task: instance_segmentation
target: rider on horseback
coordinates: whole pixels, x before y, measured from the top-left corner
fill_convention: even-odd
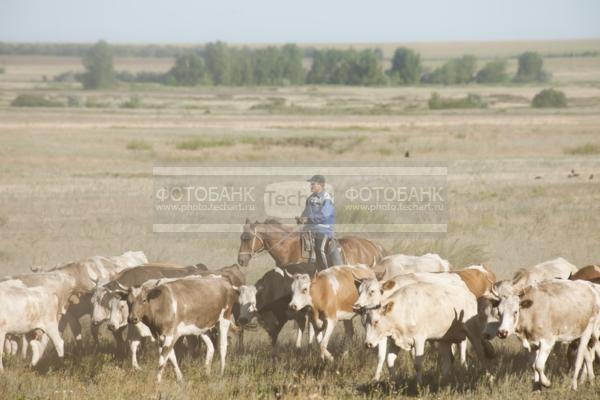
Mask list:
[[[337,246],[333,240],[334,208],[333,199],[329,193],[324,190],[325,182],[324,176],[320,175],[315,175],[308,180],[312,194],[307,199],[305,207],[301,217],[297,218],[299,224],[306,224],[307,229],[312,232],[315,238],[315,252],[319,269],[323,269],[331,266],[343,264],[341,256]],[[326,250],[329,246],[328,255]]]

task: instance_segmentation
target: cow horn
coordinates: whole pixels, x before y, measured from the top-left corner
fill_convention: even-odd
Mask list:
[[[116,283],[119,288],[120,289],[126,291],[128,291],[130,288],[124,286],[119,282],[117,281]]]
[[[291,278],[295,277],[293,276],[295,275],[291,274],[286,270],[288,269],[283,269],[284,274],[288,277]]]

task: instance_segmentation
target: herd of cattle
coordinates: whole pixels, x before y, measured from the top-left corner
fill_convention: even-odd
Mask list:
[[[274,346],[284,325],[292,319],[297,325],[296,347],[301,347],[305,330],[310,344],[316,336],[322,360],[334,360],[327,346],[337,322],[343,320],[346,335],[353,335],[353,318],[359,317],[366,331],[365,343],[368,348],[378,347],[378,359],[374,379],[379,380],[385,363],[391,377],[395,377],[394,363],[400,350],[409,351],[414,363],[417,383],[421,383],[423,358],[428,341],[438,353],[442,377],[449,373],[454,353],[458,353],[461,366],[467,365],[468,344],[482,364],[482,372],[493,373],[495,351],[489,340],[515,334],[528,350],[536,387],[551,385],[543,369],[555,342],[568,342],[572,369],[572,388],[576,389],[578,380],[593,379],[594,358],[600,358],[600,266],[587,266],[580,269],[560,257],[519,271],[509,280],[497,281],[494,272],[482,264],[452,271],[448,262],[435,254],[419,256],[394,255],[383,258],[371,267],[363,265],[340,265],[320,271],[312,264],[298,264],[276,267],[266,273],[253,285],[248,285],[239,265],[210,270],[202,264],[184,266],[150,263],[142,252],[128,252],[118,257],[93,257],[46,270],[38,268],[30,273],[0,278],[0,348],[0,371],[3,351],[31,358],[31,365],[36,366],[50,340],[60,358],[64,355],[63,332],[68,324],[80,347],[82,338],[80,320],[85,315],[91,315],[91,333],[97,343],[99,326],[106,321],[119,349],[128,344],[133,368],[139,369],[137,351],[144,337],[159,346],[157,381],[161,380],[166,364],[171,362],[178,380],[183,379],[174,347],[184,336],[189,345],[201,338],[206,347],[205,369],[210,372],[215,345],[219,346],[221,374],[225,367],[229,328],[237,332],[239,344],[243,343],[244,328],[256,318],[269,335]]]

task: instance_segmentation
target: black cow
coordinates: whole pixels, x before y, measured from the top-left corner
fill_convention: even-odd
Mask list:
[[[260,324],[268,333],[275,347],[279,333],[287,321],[294,320],[298,326],[298,336],[296,342],[296,347],[300,347],[303,332],[306,325],[306,311],[294,312],[288,307],[292,297],[292,290],[293,274],[309,274],[312,278],[317,270],[317,264],[300,263],[288,265],[281,268],[276,268],[267,272],[258,280],[254,286],[240,286],[239,291],[240,314],[238,322],[242,325],[248,324],[256,315]]]

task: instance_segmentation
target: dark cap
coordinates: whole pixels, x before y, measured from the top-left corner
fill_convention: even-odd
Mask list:
[[[314,175],[306,182],[316,182],[322,184],[326,183],[325,182],[325,177],[322,175]]]

